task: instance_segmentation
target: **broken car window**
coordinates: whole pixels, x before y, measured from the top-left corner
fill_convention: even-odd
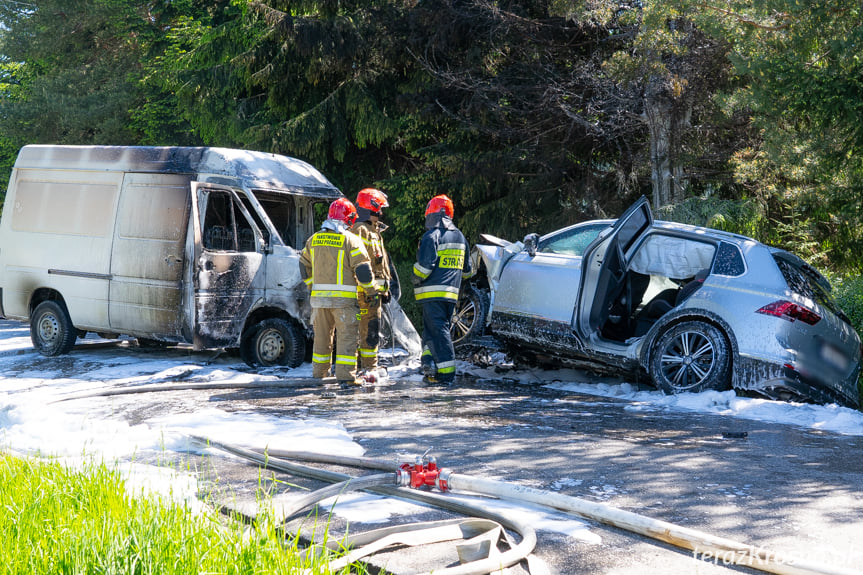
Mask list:
[[[296,222],[294,198],[284,194],[280,194],[258,190],[253,191],[255,197],[266,213],[283,243],[288,246],[296,247]]]
[[[207,195],[206,212],[203,225],[203,246],[208,249],[224,251],[255,252],[256,248],[255,233],[253,228],[228,192],[220,191],[209,191]]]

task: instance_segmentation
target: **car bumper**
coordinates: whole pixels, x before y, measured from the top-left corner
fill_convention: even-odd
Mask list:
[[[752,358],[739,358],[735,367],[733,386],[738,389],[753,391],[770,398],[784,400],[796,398],[822,404],[836,403],[847,407],[858,408],[861,403],[857,383],[860,368],[855,369],[852,375],[843,379],[827,381],[795,368],[789,364],[779,364]]]

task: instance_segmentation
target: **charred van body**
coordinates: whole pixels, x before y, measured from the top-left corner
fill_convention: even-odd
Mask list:
[[[314,231],[314,204],[330,202],[343,195],[317,169],[299,160],[274,154],[219,148],[88,146],[27,146],[21,149],[10,180],[0,228],[0,280],[2,311],[6,317],[30,321],[33,345],[46,356],[69,352],[77,337],[89,332],[132,335],[142,342],[187,343],[196,348],[239,348],[245,361],[254,365],[301,364],[310,330],[308,292],[299,275],[299,250]]]

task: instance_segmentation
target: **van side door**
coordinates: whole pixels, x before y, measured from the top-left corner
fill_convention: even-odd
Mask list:
[[[116,332],[169,341],[182,341],[185,327],[183,320],[183,283],[184,260],[189,209],[189,176],[153,173],[125,173],[115,225],[110,264],[109,299],[109,326]]]
[[[193,344],[196,349],[239,346],[240,337],[246,317],[255,304],[263,298],[266,282],[264,244],[263,236],[237,194],[229,187],[206,183],[192,182],[192,220],[194,243],[191,250],[194,255],[191,272],[193,285],[192,304],[194,311],[194,333]]]

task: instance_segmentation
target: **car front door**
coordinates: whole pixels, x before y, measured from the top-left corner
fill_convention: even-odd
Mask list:
[[[571,227],[545,236],[540,240],[535,253],[523,250],[504,263],[496,289],[493,310],[497,312],[566,324],[570,322],[577,295],[577,287],[580,282],[582,254],[584,250],[608,224],[604,223],[588,223]]]
[[[579,336],[586,341],[603,326],[608,318],[611,305],[619,295],[624,285],[629,259],[634,253],[634,248],[653,223],[653,219],[648,200],[643,196],[634,204],[613,224],[610,233],[601,235],[585,251],[582,263],[581,286],[572,316],[572,330]]]
[[[243,325],[250,309],[264,294],[266,280],[263,236],[237,194],[229,187],[206,183],[192,182],[192,207],[194,235],[194,257],[192,269],[194,324],[194,347],[199,348],[230,347],[238,344]]]

